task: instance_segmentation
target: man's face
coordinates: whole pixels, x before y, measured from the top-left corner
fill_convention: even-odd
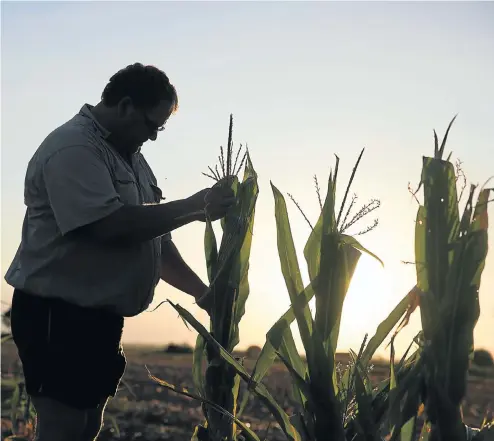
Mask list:
[[[168,101],[161,101],[156,107],[148,109],[141,109],[134,107],[131,101],[126,100],[122,100],[118,108],[119,123],[120,128],[117,141],[120,147],[129,153],[134,153],[148,140],[156,140],[159,131],[164,131],[164,126],[171,114],[173,109],[173,104]]]

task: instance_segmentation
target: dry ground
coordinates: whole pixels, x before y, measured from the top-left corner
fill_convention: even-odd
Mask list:
[[[194,425],[201,422],[201,411],[199,403],[164,389],[149,379],[145,366],[156,376],[178,386],[192,387],[191,362],[191,355],[173,355],[165,354],[157,348],[133,347],[125,347],[128,365],[121,390],[108,406],[108,417],[100,437],[100,441],[117,440],[138,440],[155,441],[160,440],[189,441]],[[464,410],[465,423],[476,427],[480,424],[487,409],[494,406],[494,374],[477,375],[471,374]],[[276,364],[264,381],[275,398],[284,406],[288,413],[294,408],[289,389],[290,382],[288,374],[282,365]],[[256,399],[252,398],[242,419],[250,424],[262,439],[272,420],[268,411]],[[2,346],[2,379],[21,373],[15,347],[10,343]],[[373,381],[379,381],[387,377],[388,369],[385,363],[376,361],[372,376]],[[268,439],[274,441],[284,439],[276,427],[270,426]],[[7,429],[10,424],[7,413],[2,405],[2,429]],[[10,390],[2,385],[2,403],[9,398]],[[252,368],[252,361],[246,360],[247,369]],[[118,430],[113,426],[112,419],[117,421]],[[4,430],[2,440],[8,434]]]

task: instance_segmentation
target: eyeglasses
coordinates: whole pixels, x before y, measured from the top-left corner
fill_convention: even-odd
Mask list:
[[[149,118],[146,113],[143,113],[145,122],[151,132],[160,132],[165,130],[165,124],[164,124],[161,126],[157,126],[156,123]]]

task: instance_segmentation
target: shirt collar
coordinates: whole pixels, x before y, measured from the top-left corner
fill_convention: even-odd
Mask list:
[[[92,105],[85,103],[80,110],[79,114],[90,119],[93,125],[100,133],[103,138],[106,139],[111,135],[111,132],[102,126],[95,118],[92,112],[93,107]]]

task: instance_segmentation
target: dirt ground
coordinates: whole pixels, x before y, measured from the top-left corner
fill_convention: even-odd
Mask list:
[[[165,389],[149,379],[145,364],[153,375],[177,386],[192,388],[191,355],[169,355],[155,348],[133,347],[125,347],[128,365],[119,393],[108,405],[105,425],[99,439],[103,441],[116,440],[140,440],[153,441],[162,440],[189,441],[195,425],[202,422],[202,412],[198,402]],[[486,412],[494,407],[494,374],[482,375],[470,375],[468,393],[464,407],[464,417],[466,424],[479,427]],[[241,420],[250,423],[251,427],[260,437],[274,441],[285,439],[273,421],[267,409],[252,397]],[[290,377],[282,365],[276,364],[264,381],[270,391],[289,414],[293,409],[293,402],[290,397]],[[15,348],[12,344],[2,345],[2,379],[11,377],[20,373],[20,367]],[[371,378],[375,382],[385,379],[388,374],[388,368],[385,363],[376,361]],[[2,405],[2,440],[6,435],[10,424],[8,411]],[[9,398],[10,391],[2,382],[2,404]],[[246,360],[246,369],[252,368],[252,361]]]

